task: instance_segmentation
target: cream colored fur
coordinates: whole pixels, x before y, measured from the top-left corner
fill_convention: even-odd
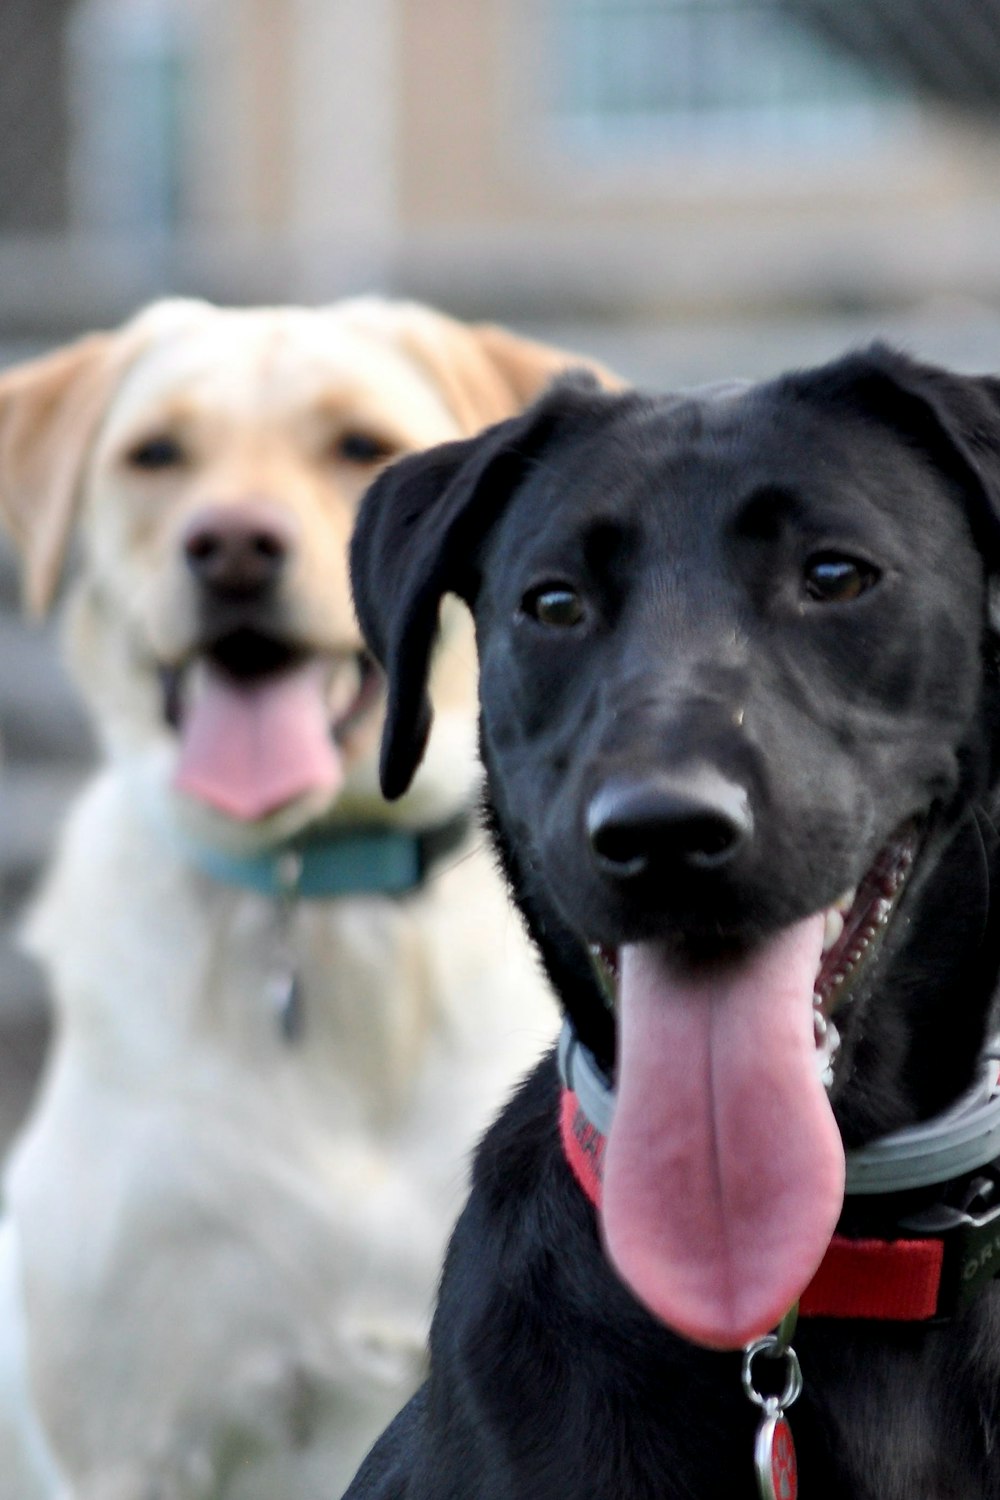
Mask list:
[[[434,1281],[448,1228],[464,1194],[468,1151],[513,1083],[552,1037],[555,1023],[541,980],[477,833],[414,895],[301,901],[291,935],[305,996],[302,1040],[283,1040],[266,991],[280,948],[275,902],[202,876],[190,860],[191,840],[257,851],[323,819],[374,817],[420,827],[447,817],[474,797],[473,646],[463,623],[448,620],[435,664],[436,731],[413,793],[389,809],[377,798],[378,711],[367,715],[345,739],[346,784],[332,809],[304,799],[250,829],[201,812],[170,789],[176,741],[164,722],[158,667],[197,658],[197,616],[178,538],[197,506],[262,496],[291,514],[299,540],[284,599],[298,636],[339,668],[361,644],[349,603],[345,553],[355,506],[375,469],[343,458],[338,443],[345,430],[376,435],[393,454],[465,434],[524,405],[570,357],[494,329],[466,327],[418,306],[366,299],[319,309],[220,309],[187,300],[156,304],[127,325],[0,376],[0,508],[24,553],[27,601],[43,610],[55,590],[69,536],[78,528],[84,557],[66,610],[66,645],[105,745],[104,763],[75,803],[29,923],[29,944],[48,970],[55,1007],[55,1039],[36,1104],[7,1165],[0,1247],[0,1500],[336,1500],[371,1440],[420,1378]],[[188,459],[175,472],[138,470],[130,456],[144,439],[179,433]]]

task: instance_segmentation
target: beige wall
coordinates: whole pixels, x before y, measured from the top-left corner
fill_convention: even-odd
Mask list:
[[[184,123],[185,189],[181,211],[188,224],[203,232],[230,233],[253,229],[264,233],[281,231],[287,215],[291,181],[294,118],[287,110],[292,95],[294,35],[287,24],[289,7],[285,0],[182,0],[188,44],[187,114]]]
[[[509,27],[504,24],[511,7],[502,0],[403,0],[399,7],[398,51],[400,56],[398,153],[399,163],[399,209],[402,225],[416,229],[511,221],[524,212],[524,199],[511,175],[506,128],[507,70],[504,65],[510,45]]]
[[[173,236],[152,246],[90,231],[65,242],[0,238],[0,326],[17,303],[40,317],[105,318],[166,287],[228,298],[318,298],[379,286],[421,294],[461,311],[515,316],[570,313],[685,316],[706,311],[916,299],[939,293],[1000,297],[1000,151],[993,136],[923,117],[877,148],[816,158],[720,160],[666,151],[610,155],[601,164],[556,131],[547,115],[543,0],[143,0],[174,9],[187,46],[187,110],[184,121],[182,218]],[[111,7],[133,0],[77,0]]]
[[[561,140],[546,113],[544,7],[529,0],[398,0],[397,264],[404,279],[429,296],[449,295],[460,307],[583,307],[600,312],[680,311],[818,300],[841,301],[922,296],[934,290],[993,295],[1000,287],[1000,259],[993,250],[1000,225],[998,143],[929,117],[915,118],[861,156],[847,149],[813,159],[763,158],[724,162],[692,153],[625,154],[599,165],[571,141]]]

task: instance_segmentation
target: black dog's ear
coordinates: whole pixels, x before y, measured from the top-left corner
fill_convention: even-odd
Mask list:
[[[469,599],[473,586],[476,550],[528,468],[556,431],[570,428],[625,399],[602,393],[594,377],[576,373],[560,381],[526,412],[489,428],[474,438],[449,443],[405,457],[383,470],[363,500],[351,545],[351,577],[357,615],[367,643],[388,676],[388,698],[379,774],[384,795],[392,800],[406,790],[422,758],[432,719],[427,683],[441,600],[448,591]]]
[[[880,342],[816,371],[785,377],[784,386],[806,396],[845,404],[900,431],[942,471],[958,483],[967,501],[969,519],[984,556],[991,558],[994,568],[1000,566],[1000,379],[993,376],[967,376],[915,360]]]

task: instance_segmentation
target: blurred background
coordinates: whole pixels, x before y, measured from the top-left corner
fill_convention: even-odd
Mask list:
[[[9,364],[93,327],[113,325],[151,297],[178,291],[230,302],[321,301],[364,290],[418,296],[461,316],[494,318],[602,357],[632,379],[656,385],[762,373],[833,354],[876,333],[964,369],[1000,369],[1000,0],[3,0],[0,4],[0,364]],[[21,621],[14,564],[0,544],[0,1139],[14,1126],[32,1084],[46,1033],[41,980],[13,948],[13,924],[91,752],[87,729],[56,663],[52,633]]]

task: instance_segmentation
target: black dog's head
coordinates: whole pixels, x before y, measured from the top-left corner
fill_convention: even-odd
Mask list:
[[[355,597],[364,633],[388,673],[390,701],[381,768],[386,795],[402,793],[419,761],[430,720],[425,683],[441,595],[456,591],[474,611],[480,657],[483,750],[490,820],[517,898],[580,1035],[616,1075],[618,1102],[605,1173],[604,1228],[613,1260],[641,1298],[682,1332],[711,1344],[736,1344],[775,1321],[814,1270],[841,1207],[843,1152],[815,1058],[824,1017],[843,1034],[831,1093],[844,1136],[853,1141],[940,1107],[967,1081],[998,968],[988,901],[991,830],[984,801],[994,778],[997,685],[988,575],[1000,557],[1000,383],[950,375],[881,349],[755,387],[670,397],[602,394],[584,379],[562,383],[529,412],[474,439],[401,461],[378,480],[362,509],[353,549]],[[594,968],[616,976],[617,1028]]]

